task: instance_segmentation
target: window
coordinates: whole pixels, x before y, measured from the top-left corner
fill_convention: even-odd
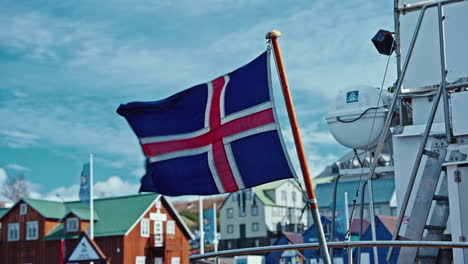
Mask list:
[[[228,225],[227,228],[227,232],[229,233],[233,233],[234,232],[233,227],[233,225]]]
[[[281,191],[281,196],[283,201],[287,201],[287,195],[286,191],[282,190],[284,191]]]
[[[238,199],[238,195],[239,197],[238,193],[233,193],[233,201],[237,201]]]
[[[229,218],[233,218],[233,209],[232,208],[228,208],[227,211],[227,217]]]
[[[171,264],[180,264],[180,257],[172,257],[171,260]]]
[[[252,223],[252,232],[258,232],[259,230],[259,224],[257,223]]]
[[[227,248],[230,249],[232,248],[232,244],[231,241],[228,241],[227,244]]]
[[[149,227],[150,222],[149,219],[142,219],[141,222],[140,229],[140,233],[141,237],[149,237],[150,233],[150,225]]]
[[[252,195],[252,193],[250,189],[249,189],[245,191],[246,200],[250,200]]]
[[[251,208],[252,212],[252,216],[258,216],[258,206],[252,206]]]
[[[162,246],[163,244],[163,223],[160,221],[154,221],[154,245],[158,247]]]
[[[26,227],[26,240],[34,240],[38,239],[38,222],[36,221],[28,221]]]
[[[292,201],[295,202],[296,202],[296,192],[293,191],[291,194],[292,197]]]
[[[27,204],[23,203],[21,204],[20,205],[20,215],[26,215],[27,213]]]
[[[135,263],[138,264],[145,264],[146,258],[145,256],[136,256],[136,260]]]
[[[8,225],[8,241],[18,241],[19,239],[20,234],[19,223],[11,223],[9,224]]]
[[[260,242],[259,239],[255,239],[254,241],[254,245],[255,247],[259,247],[260,246]]]
[[[163,264],[163,259],[160,257],[155,257],[154,260],[154,264]]]
[[[79,228],[79,222],[78,218],[74,217],[72,218],[68,218],[66,221],[66,231],[69,232],[77,232]]]
[[[169,234],[174,235],[175,233],[175,221],[167,221],[167,234]]]

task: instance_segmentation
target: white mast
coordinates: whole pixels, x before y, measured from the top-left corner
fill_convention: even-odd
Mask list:
[[[93,185],[93,154],[90,154],[89,160],[90,168],[90,179],[89,187],[90,211],[90,235],[91,239],[94,239],[94,204]]]
[[[218,245],[217,228],[217,214],[216,216],[217,206],[215,202],[213,205],[213,216],[214,226],[213,230],[214,236],[214,252],[217,252],[218,250]]]
[[[200,247],[200,254],[204,254],[204,237],[203,220],[203,201],[202,196],[199,196],[199,223]]]

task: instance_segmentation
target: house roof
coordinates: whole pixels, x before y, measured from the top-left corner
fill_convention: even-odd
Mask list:
[[[396,225],[396,220],[397,220],[395,216],[377,215],[379,216],[377,216],[382,223],[385,227],[390,233],[393,233],[394,230]]]
[[[377,203],[389,203],[392,197],[395,187],[394,178],[380,178],[373,180],[374,202]],[[333,201],[333,187],[334,183],[326,183],[322,184],[318,184],[315,189],[316,196],[320,207],[327,207],[331,208]],[[342,199],[344,193],[348,192],[349,197],[348,201],[348,205],[352,205],[353,199],[360,181],[344,181],[338,183],[337,195],[338,199]],[[366,189],[366,193],[364,197],[365,201],[363,202],[368,203],[367,187]]]
[[[253,188],[252,188],[255,194],[260,200],[264,205],[272,205],[272,206],[276,205],[275,201],[272,200],[266,193],[266,191],[278,189],[277,188],[284,184],[288,182],[290,182],[297,186],[297,185],[298,184],[291,180],[278,180],[280,181],[276,181],[257,186]]]
[[[2,216],[8,212],[9,208],[0,208],[0,218],[1,220]]]
[[[360,223],[361,219],[359,218],[354,218],[351,224],[350,230],[352,234],[359,234],[360,228]],[[362,233],[365,233],[370,224],[370,221],[363,219],[363,229]]]
[[[302,243],[304,242],[302,234],[298,233],[299,234],[292,233],[294,232],[283,232],[282,234],[288,239],[290,243]],[[297,235],[297,242],[295,242],[295,239],[296,235]]]
[[[83,220],[91,220],[91,216],[90,212],[89,207],[87,208],[73,208],[69,210],[61,220],[71,214],[72,214]],[[98,221],[99,220],[99,216],[96,211],[95,209],[94,212],[94,221]]]
[[[44,217],[50,219],[59,219],[63,217],[67,210],[66,207],[66,203],[55,201],[40,200],[36,199],[28,198],[23,198],[18,202],[19,204],[22,200],[38,212]],[[11,207],[12,208],[16,206]]]
[[[140,217],[154,202],[159,195],[154,193],[150,194],[146,194],[98,199],[94,199],[94,209],[99,215],[99,220],[94,223],[94,237],[118,235],[125,235],[128,230],[138,221]],[[84,213],[84,208],[89,204],[76,201],[73,202],[67,202],[63,204],[68,210],[70,212],[81,215],[89,221],[89,214]],[[52,240],[61,239],[63,236],[63,224],[61,224],[44,237],[44,240]],[[61,219],[66,213],[57,218]]]

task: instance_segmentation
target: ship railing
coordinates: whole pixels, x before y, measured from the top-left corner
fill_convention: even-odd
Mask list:
[[[351,248],[374,247],[376,248],[381,247],[415,247],[422,248],[420,247],[435,248],[459,248],[468,249],[468,242],[433,241],[401,241],[388,240],[384,241],[351,241],[329,242],[327,244],[328,248],[344,248],[348,249]],[[302,244],[298,244],[280,245],[260,247],[247,248],[227,250],[190,256],[190,262],[195,263],[213,264],[217,261],[214,262],[208,259],[215,259],[221,257],[266,253],[276,251],[296,250],[313,249],[320,249],[319,243],[304,243]]]

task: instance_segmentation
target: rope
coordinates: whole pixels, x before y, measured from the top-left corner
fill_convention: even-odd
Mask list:
[[[304,214],[306,209],[310,209],[312,204],[316,204],[317,202],[317,200],[315,199],[308,199],[306,202],[305,206],[301,209],[301,215],[299,217],[299,221],[303,219],[302,218]]]
[[[351,227],[353,220],[355,211],[357,206],[357,202],[359,195],[359,191],[361,187],[362,179],[364,172],[364,166],[362,166],[361,172],[360,174],[359,181],[353,201],[353,206],[350,214],[349,223],[349,227],[347,231],[346,230],[345,240],[349,240],[351,232]],[[391,56],[388,56],[388,57],[381,85],[377,104],[377,109],[379,106],[383,89],[388,70],[389,63]],[[369,146],[374,127],[375,123],[375,119],[377,114],[377,111],[375,111],[374,114],[371,128],[365,153],[364,159],[365,161],[369,152]],[[392,43],[392,46],[391,48],[392,50],[395,43],[395,39]],[[391,115],[394,113],[389,113],[387,114]],[[375,162],[377,161],[372,161]]]
[[[349,120],[343,120],[339,117],[337,117],[337,119],[339,122],[346,123],[351,123],[356,121],[360,119],[370,110],[378,110],[378,107],[371,107],[367,109],[357,117],[353,119]],[[375,116],[374,117],[375,119]]]

